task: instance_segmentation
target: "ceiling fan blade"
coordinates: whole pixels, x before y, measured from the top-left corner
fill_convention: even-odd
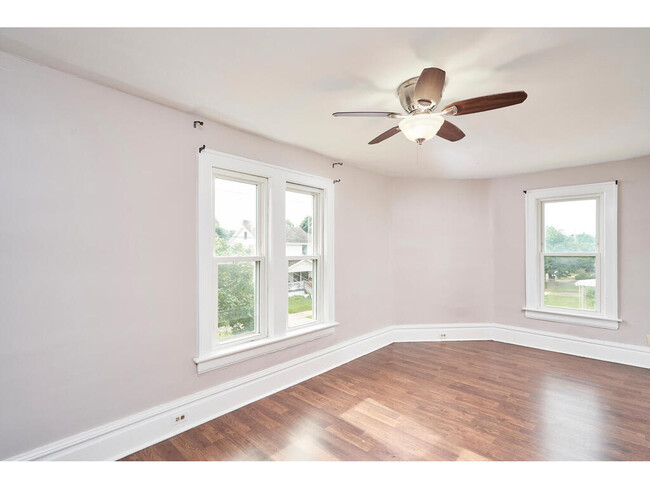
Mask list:
[[[527,94],[523,91],[517,91],[474,98],[460,101],[447,105],[442,112],[452,109],[447,115],[462,115],[469,114],[497,109],[513,105],[519,104],[526,100]],[[452,107],[456,107],[455,114]]]
[[[400,132],[401,130],[398,125],[384,132],[368,143],[370,145],[376,144]]]
[[[335,117],[389,117],[393,118],[402,116],[401,114],[392,112],[362,111],[364,112],[358,111],[360,112],[336,112],[332,114]]]
[[[438,104],[441,98],[446,75],[444,70],[436,68],[425,68],[420,75],[415,88],[415,99],[422,107],[427,108]]]
[[[455,142],[465,137],[465,134],[455,125],[445,120],[443,124],[437,134],[440,137],[452,142]]]

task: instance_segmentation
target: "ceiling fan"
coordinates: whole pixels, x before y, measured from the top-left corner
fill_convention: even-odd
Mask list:
[[[423,70],[419,77],[410,78],[399,85],[397,92],[400,102],[407,114],[391,112],[336,112],[331,115],[338,117],[342,116],[353,117],[387,117],[395,119],[401,119],[398,125],[389,129],[372,140],[368,144],[377,144],[398,133],[402,132],[410,140],[420,144],[436,135],[452,142],[462,139],[465,135],[458,127],[444,119],[444,116],[453,116],[470,114],[492,110],[522,103],[528,97],[524,91],[520,91],[484,96],[455,102],[446,106],[439,113],[434,113],[442,96],[446,75],[445,71],[432,67]]]

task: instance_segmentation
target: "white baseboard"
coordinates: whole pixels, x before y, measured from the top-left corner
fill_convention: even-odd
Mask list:
[[[393,327],[389,327],[353,339],[317,352],[272,367],[185,397],[35,449],[8,459],[14,460],[115,460],[168,438],[274,393],[306,380],[390,344]],[[185,421],[177,425],[172,424],[172,419],[181,414],[185,415]]]
[[[594,359],[650,369],[650,347],[632,345],[614,342],[583,338],[569,335],[492,323],[492,340],[507,343]]]
[[[391,342],[424,342],[443,341],[492,340],[491,332],[493,324],[487,323],[461,323],[459,324],[432,324],[404,325],[392,326]]]
[[[14,457],[8,460],[114,460],[161,441],[255,401],[296,384],[395,342],[491,340],[646,368],[650,368],[650,348],[596,340],[492,323],[469,324],[401,325],[385,328],[325,349],[203,391],[41,447]],[[186,419],[181,425],[173,425],[172,418],[183,413]]]
[[[392,342],[443,341],[490,340],[600,360],[650,369],[650,347],[632,345],[608,341],[604,341],[557,333],[493,323],[478,323],[474,324],[406,325],[393,327]]]

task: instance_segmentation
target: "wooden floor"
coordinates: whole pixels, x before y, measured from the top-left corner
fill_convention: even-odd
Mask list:
[[[283,391],[249,405],[129,456],[124,460],[650,460],[650,370],[615,364],[489,341],[436,343],[396,343]]]

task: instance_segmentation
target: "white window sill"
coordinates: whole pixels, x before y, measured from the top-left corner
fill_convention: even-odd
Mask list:
[[[619,323],[623,321],[618,318],[603,317],[584,314],[577,312],[551,311],[547,309],[543,310],[525,308],[521,309],[525,312],[525,317],[533,319],[564,323],[568,324],[581,325],[616,330],[619,328]]]
[[[337,322],[331,322],[329,323],[321,323],[310,326],[303,327],[294,331],[289,331],[287,335],[281,337],[261,339],[214,351],[207,355],[193,359],[197,366],[197,370],[199,374],[222,367],[265,355],[330,335],[338,324]]]

